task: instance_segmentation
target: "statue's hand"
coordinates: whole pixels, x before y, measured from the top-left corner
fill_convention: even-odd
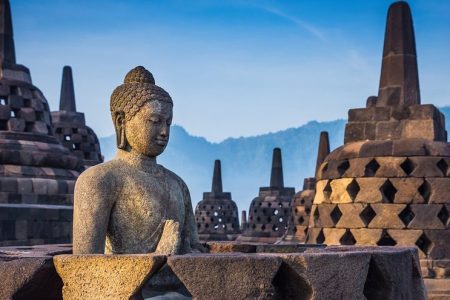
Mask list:
[[[199,243],[198,243],[194,245],[191,245],[190,253],[207,253],[208,251],[208,249],[201,244]]]
[[[164,255],[175,254],[179,252],[181,242],[180,237],[180,231],[179,229],[180,225],[178,221],[171,220],[164,221],[164,226],[162,234],[159,242],[155,251],[155,253]]]

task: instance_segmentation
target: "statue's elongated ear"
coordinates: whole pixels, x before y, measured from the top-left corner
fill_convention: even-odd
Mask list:
[[[117,147],[120,149],[125,149],[127,145],[127,142],[125,132],[125,116],[124,112],[115,112],[114,121],[114,123],[116,131],[116,137]]]

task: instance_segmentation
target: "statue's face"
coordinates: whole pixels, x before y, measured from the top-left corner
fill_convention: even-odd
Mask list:
[[[155,157],[161,154],[166,147],[169,139],[170,127],[172,120],[172,104],[161,101],[149,101],[143,105],[139,111],[128,121],[125,124],[125,131],[127,142],[131,149],[141,154],[151,157]]]

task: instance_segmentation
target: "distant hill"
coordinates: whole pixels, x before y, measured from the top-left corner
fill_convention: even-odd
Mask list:
[[[233,199],[237,203],[240,210],[248,210],[251,200],[257,196],[259,187],[269,185],[272,151],[273,147],[280,147],[282,152],[285,186],[295,187],[297,192],[302,186],[303,178],[313,176],[320,131],[329,131],[331,150],[343,144],[345,120],[337,120],[329,122],[322,122],[312,121],[299,127],[252,137],[229,138],[219,143],[211,143],[204,138],[190,135],[183,127],[176,125],[172,126],[169,145],[164,153],[158,158],[158,162],[176,173],[184,179],[190,189],[194,207],[202,198],[202,193],[211,189],[213,165],[215,159],[221,159],[224,191],[231,192]],[[115,155],[115,136],[100,138],[102,151],[107,161]],[[450,107],[439,108],[445,115],[448,121],[450,118]],[[447,131],[450,132],[450,121],[447,124]]]

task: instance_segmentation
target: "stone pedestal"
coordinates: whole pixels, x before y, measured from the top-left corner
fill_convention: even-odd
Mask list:
[[[57,255],[70,252],[68,245],[37,246],[33,247],[0,248],[0,274],[4,280],[0,285],[0,295],[5,299],[62,299],[62,290],[66,299],[131,299],[140,299],[139,287],[150,275],[151,288],[157,290],[160,283],[156,278],[165,278],[164,287],[168,287],[167,282],[171,280],[186,288],[185,294],[196,299],[368,299],[426,299],[424,284],[420,274],[420,268],[416,248],[338,246],[334,247],[297,245],[240,244],[235,242],[214,242],[207,245],[211,253],[168,256],[165,266],[166,257],[148,254],[142,255]],[[445,281],[436,280],[426,285],[435,296],[445,294]],[[164,296],[187,297],[168,290]]]

